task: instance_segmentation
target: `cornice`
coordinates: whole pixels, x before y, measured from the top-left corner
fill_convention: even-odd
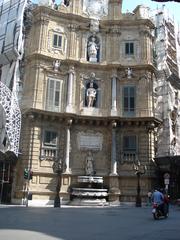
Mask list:
[[[114,69],[126,69],[127,67],[127,65],[123,65],[119,62],[105,62],[94,64],[96,63],[83,62],[70,58],[72,59],[61,59],[61,61],[62,65],[73,66],[77,68],[81,68],[93,71],[97,70],[101,70],[108,71]],[[50,56],[35,52],[28,56],[26,56],[26,62],[41,61],[53,62],[53,61],[57,59]],[[157,70],[152,64],[138,64],[136,65],[131,65],[131,69],[132,68],[139,70],[143,70],[145,69],[154,72],[158,71]]]
[[[115,116],[117,117],[106,116],[102,117],[92,116],[82,116],[77,114],[65,113],[60,113],[45,111],[46,110],[35,109],[29,108],[23,115],[23,120],[27,120],[32,122],[32,117],[34,123],[38,121],[47,121],[58,122],[66,125],[68,120],[70,120],[72,125],[77,124],[83,124],[87,125],[87,124],[99,126],[112,126],[112,125],[115,121],[118,127],[120,127],[128,126],[129,127],[146,127],[148,131],[150,125],[152,131],[152,125],[154,129],[155,128],[160,124],[163,122],[159,119],[155,117],[141,117],[129,118],[121,117]]]
[[[70,13],[66,13],[56,10],[50,8],[45,6],[39,6],[33,10],[34,17],[37,18],[42,15],[45,15],[49,17],[50,19],[57,18],[57,21],[62,20],[68,20],[66,21],[70,22],[74,21],[82,24],[83,23],[89,23],[90,21],[90,19],[86,17],[76,14]]]

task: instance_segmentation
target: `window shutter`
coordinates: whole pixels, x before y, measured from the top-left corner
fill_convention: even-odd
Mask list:
[[[123,109],[125,114],[132,114],[130,115],[134,114],[135,110],[135,87],[133,86],[127,86],[129,87],[124,87],[123,90]]]
[[[58,38],[58,47],[61,47],[62,45],[62,36],[59,35]]]
[[[134,54],[134,43],[130,43],[130,50],[129,54]]]
[[[129,54],[129,43],[125,43],[125,54]]]
[[[54,34],[53,42],[53,46],[56,47],[57,46],[58,36],[57,34]]]
[[[54,81],[50,79],[48,79],[48,83],[47,94],[47,110],[50,110],[53,105],[54,93]]]
[[[61,94],[62,82],[61,80],[51,79],[49,77],[48,81],[47,90],[47,97],[46,108],[47,110],[52,111],[59,112],[60,110],[61,101],[60,103],[61,98]]]

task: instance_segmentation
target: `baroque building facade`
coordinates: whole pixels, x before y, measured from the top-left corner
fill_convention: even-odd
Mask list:
[[[62,163],[61,186],[60,195],[64,203],[69,203],[72,199],[73,188],[80,188],[79,177],[84,176],[102,177],[103,181],[103,188],[107,189],[106,202],[134,202],[137,194],[137,178],[134,165],[142,166],[146,170],[141,177],[141,194],[144,200],[149,189],[154,186],[155,178],[153,159],[155,155],[155,130],[159,125],[161,121],[155,114],[153,97],[155,72],[153,60],[154,25],[148,14],[148,8],[139,5],[132,13],[122,14],[122,1],[117,0],[101,1],[72,0],[66,1],[59,6],[37,6],[32,12],[33,16],[32,27],[26,36],[25,49],[25,60],[22,103],[22,124],[20,148],[21,155],[16,167],[17,174],[14,181],[12,195],[13,202],[21,202],[24,197],[24,191],[28,188],[32,195],[31,203],[38,205],[52,204],[56,194],[57,174],[53,172],[54,163]],[[23,175],[25,168],[32,169],[34,178],[27,183]],[[90,159],[92,164],[88,164]]]
[[[180,118],[179,120],[180,112],[179,104],[180,100],[180,84],[179,73],[178,52],[177,50],[180,46],[179,35],[175,25],[174,20],[170,16],[164,6],[162,8],[157,10],[155,17],[156,35],[155,47],[156,51],[156,61],[158,73],[157,81],[155,81],[155,107],[158,118],[162,119],[162,123],[157,130],[157,151],[155,160],[159,168],[159,179],[163,186],[166,181],[166,187],[170,194],[171,198],[175,199],[179,198],[180,190],[180,144],[179,140],[180,132]],[[169,175],[168,181],[164,180],[164,175],[165,177],[167,172]]]

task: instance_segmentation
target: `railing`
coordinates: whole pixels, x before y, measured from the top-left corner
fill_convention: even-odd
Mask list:
[[[43,147],[41,148],[41,152],[40,159],[43,160],[55,160],[57,157],[57,148],[47,147]]]
[[[121,155],[121,162],[124,162],[133,163],[137,161],[137,157],[138,157],[136,152],[128,151],[124,151],[126,152],[122,152]]]

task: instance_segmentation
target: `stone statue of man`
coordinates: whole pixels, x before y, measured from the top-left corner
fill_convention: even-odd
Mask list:
[[[90,176],[93,175],[94,175],[94,166],[92,153],[89,151],[87,156],[86,159],[86,164],[85,169],[86,175]]]
[[[88,53],[89,61],[92,62],[97,62],[97,53],[98,47],[95,41],[96,40],[95,37],[92,37],[91,41],[88,42]]]
[[[87,90],[87,95],[86,93],[88,107],[93,107],[94,103],[96,99],[96,96],[97,92],[95,88],[93,86],[93,81],[92,83],[91,81],[90,86]]]

